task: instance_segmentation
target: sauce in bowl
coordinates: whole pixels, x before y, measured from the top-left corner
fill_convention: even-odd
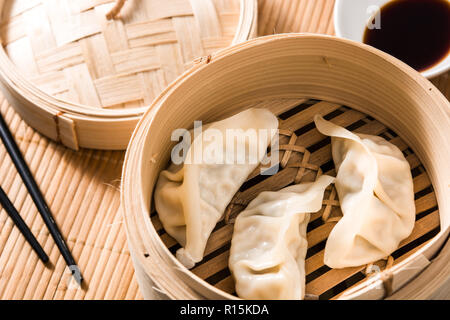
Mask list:
[[[431,68],[446,58],[450,50],[450,2],[446,0],[397,0],[388,3],[380,9],[380,29],[366,27],[363,42],[392,55],[406,63],[418,71],[421,72]]]

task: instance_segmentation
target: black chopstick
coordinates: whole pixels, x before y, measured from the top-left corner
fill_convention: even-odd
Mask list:
[[[0,186],[0,202],[3,207],[9,216],[10,216],[14,223],[22,234],[41,260],[46,264],[49,260],[47,255],[24,221],[21,217],[8,197],[2,188]]]
[[[77,281],[80,285],[83,280],[74,259],[71,254],[56,224],[40,190],[37,185],[10,131],[2,115],[0,113],[0,137],[25,185],[33,200],[42,218],[54,240],[67,265]]]

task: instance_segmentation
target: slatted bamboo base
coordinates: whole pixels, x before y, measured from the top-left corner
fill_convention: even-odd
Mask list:
[[[381,136],[397,146],[402,150],[412,169],[417,215],[416,225],[411,235],[401,243],[399,249],[392,254],[394,265],[402,261],[422,247],[440,231],[440,222],[436,199],[427,174],[413,151],[391,130],[372,118],[352,109],[325,101],[305,100],[275,100],[256,105],[262,107],[266,104],[278,105],[285,110],[287,105],[292,107],[290,111],[279,114],[281,135],[280,148],[280,171],[272,177],[259,175],[260,167],[253,173],[235,196],[227,210],[226,218],[217,225],[208,242],[204,260],[191,271],[214,286],[231,294],[235,293],[233,280],[228,269],[229,248],[233,230],[233,218],[237,215],[262,191],[275,191],[295,183],[314,181],[319,173],[335,175],[334,165],[331,156],[331,139],[325,137],[318,132],[312,120],[314,114],[322,114],[326,119],[355,132]],[[334,187],[327,191],[324,200],[324,205],[321,211],[312,215],[308,228],[308,249],[306,263],[306,294],[325,299],[335,299],[347,289],[365,280],[370,274],[365,274],[367,266],[342,269],[331,269],[323,264],[325,242],[334,225],[333,218],[342,216]],[[173,254],[180,246],[163,229],[156,213],[153,213],[152,220],[163,241]],[[386,267],[386,261],[379,261],[374,264],[382,270]],[[322,219],[323,215],[329,215],[330,219]]]

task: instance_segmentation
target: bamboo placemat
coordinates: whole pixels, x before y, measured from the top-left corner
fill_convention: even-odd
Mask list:
[[[53,266],[47,269],[37,258],[4,211],[0,211],[0,299],[135,299],[141,297],[135,280],[133,267],[127,247],[125,233],[122,227],[122,218],[119,208],[119,192],[118,188],[123,158],[123,152],[85,150],[74,152],[45,138],[26,125],[13,110],[1,94],[0,96],[1,110],[54,215],[56,221],[82,271],[86,285],[83,289],[78,289],[70,283],[71,277],[67,268],[33,203],[3,146],[0,146],[0,183],[7,193],[49,256]]]
[[[128,249],[119,206],[119,193],[118,188],[124,152],[83,150],[74,152],[45,138],[26,125],[0,94],[0,109],[17,141],[39,185],[72,252],[82,271],[86,285],[80,289],[70,285],[71,277],[66,266],[3,146],[0,146],[0,183],[7,193],[48,254],[53,265],[51,269],[45,268],[37,258],[4,211],[0,211],[0,299],[141,299]],[[332,18],[334,0],[260,0],[259,35],[289,32],[316,32],[330,34],[334,33]],[[448,73],[432,81],[449,99],[450,95],[450,84]]]

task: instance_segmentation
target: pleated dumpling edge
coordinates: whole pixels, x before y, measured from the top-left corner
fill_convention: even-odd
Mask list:
[[[229,118],[205,125],[201,136],[194,137],[183,163],[179,165],[172,164],[167,170],[161,172],[155,190],[154,196],[156,210],[163,226],[168,234],[174,238],[182,247],[176,253],[176,257],[183,265],[189,269],[202,260],[208,239],[212,231],[223,215],[225,209],[235,194],[250,174],[259,164],[265,155],[268,146],[276,134],[278,127],[278,119],[268,110],[264,109],[250,108]],[[229,129],[237,129],[236,134],[237,138],[249,130],[254,130],[253,138],[244,139],[244,148],[237,147],[231,150],[226,149],[225,139],[213,139],[220,136],[225,138]],[[235,158],[236,164],[227,162],[231,156]],[[236,159],[244,159],[242,163]],[[253,154],[250,150],[256,150]]]
[[[334,181],[333,177],[323,175],[315,182],[296,185],[285,188],[277,192],[266,191],[259,194],[236,219],[230,251],[229,267],[235,280],[237,294],[243,299],[298,300],[303,299],[305,294],[305,259],[308,246],[307,239],[307,228],[310,218],[310,213],[318,212],[322,207],[324,193],[326,188]]]
[[[415,216],[414,189],[410,166],[400,150],[394,145],[379,136],[358,135],[328,121],[317,115],[314,119],[317,129],[323,134],[332,138],[332,153],[337,173],[335,185],[338,194],[343,217],[332,230],[326,243],[324,260],[325,264],[332,268],[341,268],[358,266],[377,261],[388,256],[397,249],[401,241],[409,236],[414,228]]]

